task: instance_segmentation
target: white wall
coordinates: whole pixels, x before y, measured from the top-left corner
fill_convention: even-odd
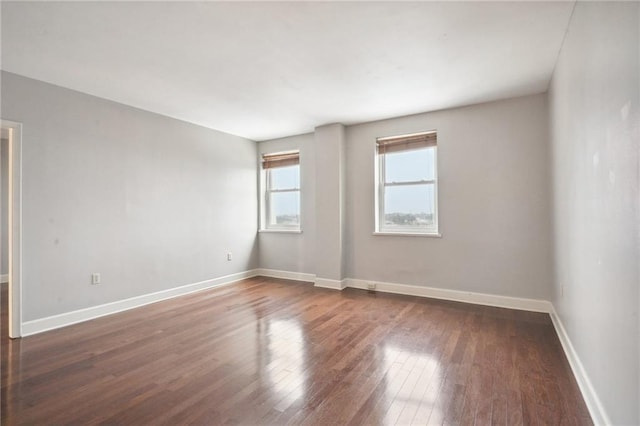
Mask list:
[[[2,72],[2,118],[23,123],[23,319],[27,321],[223,276],[258,267],[256,234],[257,225],[256,147],[254,142],[44,83]],[[90,286],[91,272],[102,273],[102,285]],[[235,254],[232,262],[225,260],[228,250]]]
[[[613,424],[640,424],[640,375],[639,329],[640,201],[639,170],[640,132],[639,3],[577,2],[550,88],[550,132],[552,143],[556,275],[552,301],[593,386]]]
[[[261,268],[303,273],[315,274],[316,205],[315,198],[315,147],[313,133],[295,136],[258,143],[258,163],[263,153],[300,149],[301,181],[301,225],[302,233],[298,234],[294,233],[261,232],[259,236],[259,263]]]
[[[550,230],[548,175],[547,111],[544,94],[507,100],[347,127],[347,149],[348,277],[354,278],[539,299],[548,299],[551,285]],[[375,142],[377,137],[424,131],[438,130],[439,219],[441,238],[389,236],[374,236],[374,168]]]

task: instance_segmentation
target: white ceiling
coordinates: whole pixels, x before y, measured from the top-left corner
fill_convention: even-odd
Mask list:
[[[573,7],[573,2],[182,2],[12,3],[2,1],[1,69],[255,140],[263,140],[312,131],[315,126],[336,122],[350,124],[546,91]]]

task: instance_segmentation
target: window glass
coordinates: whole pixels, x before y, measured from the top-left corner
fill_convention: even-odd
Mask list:
[[[269,169],[270,173],[270,189],[273,190],[299,188],[299,165],[293,165],[295,166],[281,167]]]
[[[299,225],[300,222],[299,211],[300,202],[299,197],[299,191],[293,191],[291,192],[275,192],[271,193],[270,208],[270,212],[269,217],[270,221],[270,225],[289,226]]]
[[[434,159],[435,148],[424,148],[416,150],[394,152],[385,154],[385,183],[428,180],[435,180]]]
[[[417,185],[388,186],[384,188],[384,194],[385,207],[384,216],[384,227],[389,228],[407,227],[414,228],[429,228],[434,226],[434,184],[422,184]]]

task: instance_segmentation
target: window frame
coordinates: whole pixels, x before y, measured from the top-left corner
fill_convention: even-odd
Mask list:
[[[301,169],[299,159],[301,153],[297,150],[291,150],[280,152],[270,152],[262,154],[260,169],[261,169],[261,189],[262,195],[261,200],[262,207],[260,232],[289,232],[300,233],[302,228],[302,202],[301,179]],[[298,193],[298,224],[280,224],[272,223],[272,194],[276,193]],[[297,187],[275,189],[271,189],[271,170],[279,168],[292,167],[294,166],[298,168],[298,178]],[[282,155],[287,154],[298,154],[298,163],[284,166],[264,168],[264,158],[269,156]]]
[[[375,226],[374,235],[397,235],[414,236],[441,237],[439,230],[438,195],[438,159],[437,130],[428,131],[387,137],[381,137],[376,139],[375,153]],[[436,135],[436,142],[431,146],[427,146],[417,149],[433,149],[434,153],[433,157],[434,179],[421,180],[417,181],[386,182],[385,156],[394,152],[380,153],[380,148],[379,141],[384,139],[395,138],[407,138],[430,134]],[[433,185],[433,226],[425,228],[406,226],[390,228],[385,227],[385,188],[390,187],[412,186],[416,187],[423,186]]]

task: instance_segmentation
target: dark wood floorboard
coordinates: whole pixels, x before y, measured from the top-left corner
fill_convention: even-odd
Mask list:
[[[3,425],[36,424],[168,424],[241,424],[316,425],[322,424],[535,425],[588,425],[592,423],[548,315],[452,302],[347,289],[342,292],[315,288],[307,283],[258,277],[227,286],[197,293],[18,340],[7,339],[7,286],[2,289],[1,421]]]

